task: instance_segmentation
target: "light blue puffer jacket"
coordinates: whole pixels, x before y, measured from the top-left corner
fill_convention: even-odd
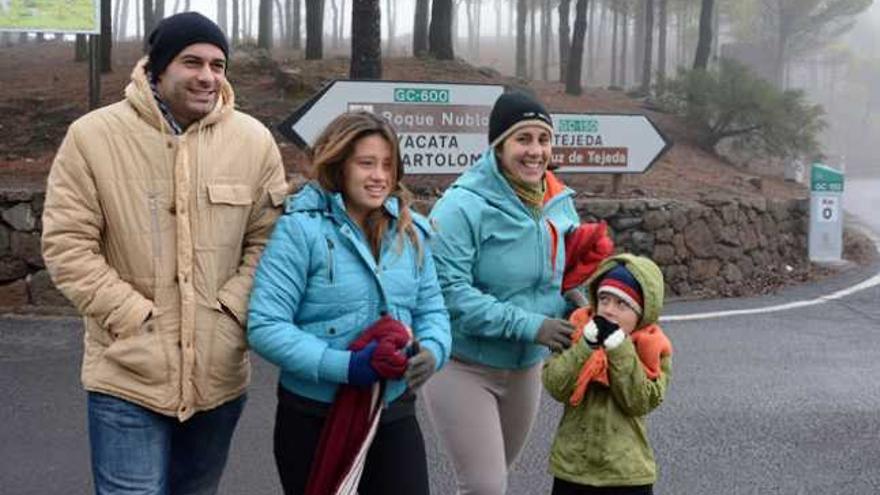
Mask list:
[[[567,305],[560,292],[565,260],[564,237],[580,223],[572,198],[573,191],[567,187],[545,203],[542,216],[536,216],[525,207],[499,171],[494,152],[489,149],[475,165],[456,180],[435,205],[430,215],[436,231],[431,241],[439,279],[452,322],[453,338],[452,355],[461,359],[503,369],[521,369],[537,363],[547,355],[547,348],[534,343],[538,329],[546,317],[563,317]]]
[[[451,344],[448,313],[445,309],[427,239],[430,229],[425,219],[413,213],[423,248],[421,260],[407,236],[400,253],[395,223],[391,225],[382,244],[379,263],[375,261],[364,235],[346,213],[341,195],[328,193],[316,185],[309,184],[285,201],[285,214],[278,221],[257,269],[249,310],[248,341],[258,354],[281,368],[280,383],[291,392],[317,401],[332,402],[339,384],[346,383],[351,352],[346,349],[355,338],[386,311],[412,328],[417,340],[435,355],[438,370],[448,360]],[[405,391],[405,383],[399,380],[387,383],[385,400],[390,403]],[[394,218],[398,216],[397,198],[390,198],[384,206]]]

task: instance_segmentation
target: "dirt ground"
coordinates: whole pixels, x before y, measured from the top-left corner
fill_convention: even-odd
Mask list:
[[[529,82],[501,76],[490,70],[480,70],[461,61],[423,61],[410,58],[384,59],[383,76],[391,80],[462,81],[527,86],[536,91],[551,111],[637,113],[647,114],[675,145],[645,173],[625,176],[618,192],[612,191],[612,180],[609,174],[567,174],[563,179],[581,195],[609,197],[645,197],[691,199],[743,196],[759,196],[777,198],[807,198],[808,192],[804,186],[783,180],[778,170],[759,172],[734,166],[693,145],[687,130],[675,117],[642,107],[642,101],[629,98],[623,92],[588,87],[583,95],[575,97],[564,94],[562,84],[547,82]],[[42,187],[54,154],[70,122],[86,112],[88,99],[88,64],[73,62],[73,44],[55,41],[1,48],[0,53],[0,182],[3,186]],[[347,77],[348,60],[340,57],[305,62],[300,53],[276,53],[272,61],[252,51],[240,49],[233,54],[229,73],[240,109],[255,116],[276,133],[286,166],[291,173],[302,172],[305,163],[304,154],[273,129],[327,80]],[[102,76],[102,105],[120,100],[134,63],[140,57],[140,44],[124,43],[114,47],[114,71]],[[441,191],[455,177],[441,176],[411,176],[406,181],[417,194]],[[797,280],[807,280],[828,274],[816,268],[810,273],[791,274]],[[872,253],[862,244],[848,250],[848,257],[865,258],[864,252]]]

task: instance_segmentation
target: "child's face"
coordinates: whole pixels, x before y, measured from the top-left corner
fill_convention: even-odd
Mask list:
[[[622,299],[610,293],[602,293],[598,295],[598,307],[597,314],[615,323],[628,335],[634,331],[639,320],[639,315]]]

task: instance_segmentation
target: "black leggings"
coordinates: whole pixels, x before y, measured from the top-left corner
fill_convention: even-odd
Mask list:
[[[623,487],[596,487],[572,483],[555,477],[551,495],[653,495],[652,485],[633,486]]]
[[[428,474],[424,440],[413,408],[412,414],[386,414],[392,411],[384,411],[382,420],[387,416],[390,420],[380,424],[367,456],[363,474],[358,489],[359,495],[382,495],[396,493],[418,495],[429,495]],[[302,407],[303,402],[309,400],[294,395],[279,387],[274,436],[274,455],[285,495],[299,495],[304,492],[310,471],[312,460],[318,445],[326,416]]]

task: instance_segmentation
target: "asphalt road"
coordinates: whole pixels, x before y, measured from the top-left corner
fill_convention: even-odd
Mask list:
[[[650,432],[661,471],[655,492],[662,495],[701,494],[821,494],[874,495],[880,492],[880,390],[876,378],[880,373],[880,288],[874,286],[834,300],[792,310],[663,323],[675,347],[673,380],[666,402],[650,418]],[[0,495],[90,493],[90,480],[83,394],[79,382],[82,325],[75,319],[0,317]],[[249,401],[235,437],[221,491],[225,494],[280,494],[271,451],[276,371],[257,358]],[[677,315],[769,306],[796,301],[808,301],[851,286],[880,271],[880,265],[851,271],[821,283],[788,289],[776,295],[750,299],[668,304],[666,314]],[[528,445],[511,476],[509,493],[517,495],[549,493],[551,479],[546,470],[547,452],[561,408],[546,397]],[[452,474],[427,421],[423,420],[431,469],[432,493],[454,494]],[[880,232],[879,219],[867,217],[866,222]],[[875,183],[868,183],[863,190],[876,196]],[[861,206],[876,213],[875,203],[867,201]]]

